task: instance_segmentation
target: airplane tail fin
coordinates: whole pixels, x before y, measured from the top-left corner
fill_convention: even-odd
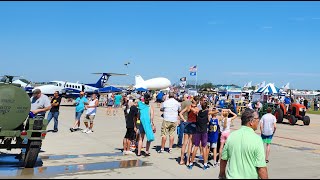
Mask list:
[[[143,84],[144,80],[143,79],[140,75],[136,75],[135,78],[135,82],[136,86],[140,84]]]
[[[104,73],[102,73],[102,75],[99,79],[95,85],[96,88],[102,88],[106,85],[104,84],[107,83],[108,78],[106,74]]]

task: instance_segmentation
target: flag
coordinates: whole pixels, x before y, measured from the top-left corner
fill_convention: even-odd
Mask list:
[[[186,84],[186,81],[184,81],[180,83],[180,87],[183,88],[185,88]]]
[[[190,73],[191,72],[196,72],[197,70],[197,66],[196,65],[189,68]]]
[[[196,76],[196,72],[190,72],[190,76]]]
[[[180,81],[186,81],[186,77],[182,77],[181,79],[180,77]]]

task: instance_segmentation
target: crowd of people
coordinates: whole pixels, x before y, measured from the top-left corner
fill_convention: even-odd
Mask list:
[[[210,98],[203,96],[190,96],[184,93],[182,103],[178,102],[179,98],[175,93],[163,93],[153,94],[147,93],[129,94],[124,96],[119,93],[110,95],[105,101],[107,115],[112,115],[117,114],[118,109],[123,107],[126,123],[126,132],[123,141],[123,155],[150,156],[150,148],[151,144],[155,139],[156,127],[154,122],[155,108],[150,102],[153,98],[162,113],[163,121],[161,127],[161,145],[157,152],[162,153],[166,151],[171,154],[174,143],[174,136],[176,131],[179,130],[178,141],[178,147],[181,147],[181,155],[179,164],[184,165],[191,170],[197,162],[195,158],[199,151],[201,155],[197,158],[203,160],[203,170],[210,169],[209,162],[213,158],[213,167],[220,167],[220,178],[267,178],[268,176],[266,165],[269,161],[270,147],[271,142],[276,129],[276,119],[271,113],[271,109],[268,109],[268,113],[260,119],[256,110],[247,108],[242,115],[241,120],[242,128],[231,133],[231,126],[237,115],[229,109],[218,109],[214,104],[210,104]],[[89,98],[81,91],[80,97],[75,100],[75,121],[73,127],[69,129],[72,132],[79,130],[81,117],[85,110],[84,124],[86,128],[81,132],[90,134],[93,133],[93,124],[99,102],[96,93]],[[50,104],[49,98],[43,94],[37,89],[31,99],[32,107],[31,111],[36,114],[43,113],[50,110],[48,115],[49,123],[52,118],[55,118],[54,132],[58,132],[58,124],[59,108],[61,100],[57,91]],[[257,136],[254,132],[259,126],[260,122],[261,137]],[[169,137],[169,148],[165,149],[167,137]],[[266,144],[266,152],[264,149],[263,143]],[[142,149],[145,142],[146,144],[145,150]]]

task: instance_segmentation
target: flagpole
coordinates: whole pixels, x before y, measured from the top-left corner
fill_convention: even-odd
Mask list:
[[[197,81],[198,69],[198,65],[196,65],[197,70],[196,71],[196,79],[195,88],[197,91]]]

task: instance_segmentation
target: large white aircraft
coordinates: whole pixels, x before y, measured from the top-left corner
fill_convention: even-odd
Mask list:
[[[140,75],[136,75],[135,78],[135,84],[134,88],[139,89],[137,88],[142,88],[150,90],[159,90],[166,89],[171,86],[171,81],[166,78],[160,77],[151,79],[144,81],[142,77]]]
[[[54,92],[57,91],[65,97],[68,98],[74,98],[79,97],[79,93],[82,91],[86,93],[92,93],[99,92],[99,89],[104,87],[111,76],[125,76],[128,74],[108,73],[92,73],[95,74],[102,74],[102,75],[98,81],[94,84],[88,84],[76,83],[64,81],[52,81],[45,85],[40,86],[33,88],[36,89],[40,89],[42,93],[47,95],[49,96],[53,96]]]

